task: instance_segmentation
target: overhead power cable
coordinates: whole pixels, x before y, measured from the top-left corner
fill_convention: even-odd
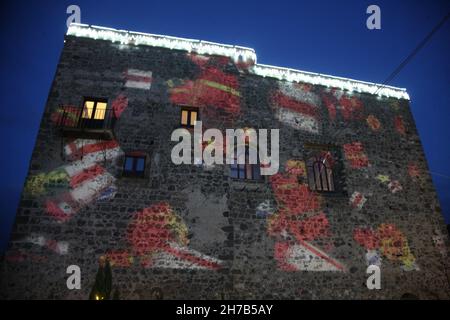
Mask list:
[[[398,75],[400,72],[413,58],[428,42],[432,37],[445,23],[450,16],[450,10],[443,18],[430,32],[416,47],[402,62],[386,79],[378,88],[375,93],[375,95]]]

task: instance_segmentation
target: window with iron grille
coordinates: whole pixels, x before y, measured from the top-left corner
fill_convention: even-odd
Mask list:
[[[113,131],[116,121],[116,115],[113,109],[108,106],[108,99],[104,98],[86,98],[85,96],[82,106],[62,105],[52,117],[52,121],[56,122],[57,126],[62,129],[63,135],[70,136],[81,137],[80,134],[87,138],[113,139],[114,135]]]
[[[309,188],[314,191],[321,192],[333,192],[340,191],[339,175],[341,170],[340,159],[337,149],[335,147],[325,146],[310,146],[307,147],[307,161],[306,159],[308,182]]]

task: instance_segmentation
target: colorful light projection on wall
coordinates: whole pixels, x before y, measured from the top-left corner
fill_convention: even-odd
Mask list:
[[[123,154],[117,142],[113,140],[109,141],[86,139],[77,139],[65,145],[64,150],[65,154],[72,162],[57,168],[49,172],[43,173],[30,177],[26,183],[25,190],[28,194],[45,198],[45,204],[46,212],[57,220],[62,222],[67,220],[85,206],[97,200],[105,200],[114,197],[116,190],[115,183],[115,177],[108,172],[101,164],[106,162],[110,163],[114,161]],[[51,195],[58,192],[56,196]]]
[[[275,118],[292,128],[316,134],[319,133],[320,125],[320,114],[319,110],[320,100],[319,96],[312,91],[312,86],[307,84],[301,84],[285,82],[278,82],[279,89],[272,94],[270,98],[270,102],[275,112]]]
[[[152,80],[153,80],[152,75],[152,71],[146,71],[135,69],[128,69],[124,72],[125,86],[127,88],[132,88],[137,89],[148,90],[151,88]]]
[[[212,118],[226,115],[226,120],[233,121],[239,116],[241,110],[240,105],[240,98],[239,85],[237,75],[229,72],[226,67],[232,62],[228,57],[209,57],[192,54],[186,56],[199,67],[200,71],[198,77],[194,79],[186,79],[184,80],[174,79],[167,81],[170,97],[170,101],[174,104],[180,106],[184,105],[188,106],[201,108],[203,120],[207,122],[208,117]]]
[[[208,256],[188,247],[189,243],[188,234],[188,227],[184,222],[175,212],[167,202],[160,202],[135,213],[127,229],[127,241],[131,248],[124,250],[114,250],[107,253],[112,266],[121,267],[131,267],[138,259],[143,267],[152,268],[191,269],[195,269],[216,270],[221,268],[223,263],[218,259]]]
[[[357,191],[355,191],[350,198],[349,202],[352,207],[358,210],[361,210],[364,206],[367,200],[367,198],[361,193]]]
[[[346,94],[341,90],[331,89],[329,92],[325,91],[322,95],[322,100],[324,104],[328,110],[329,119],[332,121],[336,121],[338,115],[340,114],[345,122],[356,121],[364,120],[363,116],[364,106],[360,99],[355,95],[350,96]]]
[[[128,106],[128,99],[126,95],[120,94],[113,100],[111,106],[114,112],[114,114],[117,119],[121,117],[122,114]]]
[[[351,168],[356,169],[364,168],[369,166],[369,161],[368,157],[365,153],[363,144],[360,142],[354,142],[352,143],[344,144],[343,148],[346,160],[349,162]]]
[[[390,176],[380,174],[375,178],[383,184],[387,186],[388,190],[392,193],[396,193],[399,192],[403,190],[403,188],[399,181],[397,180],[391,180]]]
[[[397,132],[401,135],[406,135],[406,127],[402,116],[396,116],[394,119],[394,126]]]
[[[377,117],[373,115],[369,115],[366,120],[367,123],[369,127],[370,127],[372,131],[379,131],[381,128],[381,124]]]
[[[392,262],[397,262],[401,263],[401,268],[406,271],[419,270],[414,256],[411,252],[407,239],[401,231],[393,224],[388,224],[384,223],[374,230],[371,228],[356,228],[354,231],[354,237],[355,241],[367,250],[366,258],[368,264],[376,264],[381,265],[381,256]]]
[[[330,233],[328,220],[320,205],[321,199],[319,195],[310,191],[307,183],[305,162],[296,160],[289,160],[285,165],[285,172],[274,175],[270,177],[271,186],[274,193],[278,209],[275,213],[268,216],[267,221],[268,234],[276,239],[274,255],[280,269],[287,271],[344,271],[345,267],[341,263],[330,256],[327,252],[332,246],[330,241],[325,249],[319,248],[319,243],[326,243],[329,239]]]

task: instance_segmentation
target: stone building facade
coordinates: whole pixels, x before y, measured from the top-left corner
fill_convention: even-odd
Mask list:
[[[358,81],[257,64],[255,51],[248,48],[73,24],[69,29],[41,123],[9,246],[2,263],[0,295],[4,298],[42,299],[87,299],[95,280],[100,256],[107,258],[112,269],[112,286],[123,299],[153,299],[157,290],[166,299],[182,298],[189,299],[397,299],[411,295],[421,299],[449,299],[448,236],[405,90]],[[279,171],[273,175],[261,177],[258,164],[238,166],[226,164],[174,164],[170,155],[177,142],[171,140],[172,131],[183,126],[189,132],[195,120],[202,120],[203,129],[279,129]],[[379,265],[381,272],[381,290],[369,290],[366,285],[368,265]],[[75,264],[81,269],[81,289],[68,290],[66,268]],[[203,148],[215,142],[203,141]]]

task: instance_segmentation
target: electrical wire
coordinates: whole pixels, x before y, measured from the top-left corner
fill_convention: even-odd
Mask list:
[[[444,17],[431,31],[416,47],[402,62],[386,79],[378,88],[374,94],[376,95],[383,88],[397,76],[400,72],[413,58],[427,43],[432,37],[445,23],[450,16],[450,10]]]

